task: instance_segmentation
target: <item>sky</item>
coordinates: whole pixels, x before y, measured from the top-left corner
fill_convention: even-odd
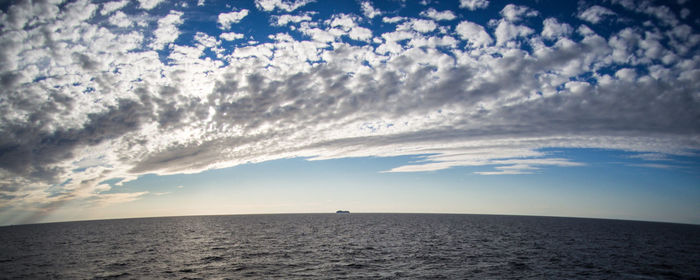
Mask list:
[[[339,209],[361,212],[457,213],[563,216],[627,219],[700,224],[700,5],[695,1],[608,0],[604,1],[387,0],[331,1],[312,0],[188,1],[147,0],[129,1],[18,1],[0,2],[0,225],[76,220],[160,216],[267,213],[329,213]]]

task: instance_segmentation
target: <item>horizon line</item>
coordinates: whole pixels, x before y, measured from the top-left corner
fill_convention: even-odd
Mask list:
[[[502,216],[525,217],[556,218],[603,220],[633,222],[656,223],[684,225],[696,226],[700,226],[700,223],[678,222],[655,220],[646,220],[615,218],[578,216],[534,215],[536,214],[514,214],[492,213],[466,213],[444,212],[355,212],[351,211],[347,214],[403,214],[426,215],[460,215],[483,216]],[[287,212],[265,213],[240,213],[218,214],[194,214],[188,215],[156,216],[123,217],[96,219],[70,220],[15,224],[0,225],[0,228],[16,226],[41,225],[48,224],[107,221],[118,220],[145,219],[170,218],[191,217],[227,216],[286,215],[319,215],[323,214],[332,215],[337,215],[335,211],[330,212]]]

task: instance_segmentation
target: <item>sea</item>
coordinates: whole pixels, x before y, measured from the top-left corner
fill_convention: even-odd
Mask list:
[[[441,214],[333,214],[297,214],[197,216],[124,219],[22,225],[0,227],[0,279],[700,279],[700,225],[596,219],[525,216]]]

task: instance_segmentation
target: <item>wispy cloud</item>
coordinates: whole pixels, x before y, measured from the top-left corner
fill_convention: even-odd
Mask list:
[[[136,200],[145,195],[150,193],[148,192],[136,192],[132,193],[120,193],[102,194],[91,198],[91,202],[99,206],[104,206],[112,204],[117,204],[129,202]],[[155,195],[161,195],[166,193],[152,193]]]
[[[594,24],[598,24],[606,18],[613,17],[617,14],[611,10],[607,8],[596,5],[594,5],[582,11],[578,14],[578,18],[589,22]]]
[[[667,164],[651,163],[644,163],[642,164],[632,164],[629,166],[641,167],[648,168],[667,169],[676,169],[679,167],[677,166]]]
[[[630,155],[630,158],[641,159],[648,161],[671,161],[667,154],[657,153],[640,153],[638,154]]]

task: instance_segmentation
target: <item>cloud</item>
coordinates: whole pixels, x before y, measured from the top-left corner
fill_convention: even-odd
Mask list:
[[[488,7],[489,5],[489,0],[460,0],[460,8],[466,8],[473,11],[479,9],[483,9]]]
[[[139,4],[142,9],[149,10],[154,8],[160,4],[164,0],[138,0]]]
[[[369,1],[363,1],[361,4],[361,8],[364,16],[368,18],[373,18],[382,14],[378,9],[375,9]]]
[[[630,158],[634,158],[641,159],[648,161],[668,161],[672,160],[667,156],[669,155],[658,153],[641,153],[639,154],[631,155]]]
[[[434,171],[446,169],[454,167],[465,166],[477,167],[478,166],[493,166],[497,171],[478,171],[474,174],[487,175],[503,175],[530,174],[541,166],[557,166],[562,167],[581,166],[583,164],[560,158],[544,158],[547,154],[527,149],[519,149],[511,147],[494,145],[489,147],[472,148],[448,150],[444,150],[440,153],[422,158],[417,164],[397,167],[386,172],[417,172]]]
[[[123,28],[131,27],[134,23],[127,17],[127,15],[120,11],[115,12],[109,19],[109,23],[116,26]]]
[[[607,8],[596,5],[594,5],[579,13],[578,18],[589,22],[595,24],[597,24],[603,20],[607,17],[615,16],[617,14],[611,10]]]
[[[560,23],[554,18],[546,18],[543,23],[543,29],[541,35],[546,38],[556,38],[569,36],[573,32],[573,28],[569,25],[565,23]]]
[[[244,34],[237,33],[233,32],[227,32],[229,33],[224,33],[220,34],[220,38],[224,40],[231,41],[237,40],[238,39],[242,39],[244,36]]]
[[[341,14],[339,15],[333,16],[331,20],[326,22],[332,27],[341,27],[346,30],[357,26],[357,17],[346,14]]]
[[[143,196],[150,193],[148,192],[137,192],[133,193],[120,193],[102,194],[91,198],[91,202],[98,206],[104,206],[112,204],[119,204],[134,201],[139,199]],[[154,195],[162,195],[168,193],[151,193]]]
[[[667,164],[651,163],[643,163],[641,164],[632,164],[628,166],[647,168],[662,169],[677,169],[680,167],[679,166]]]
[[[350,38],[355,40],[362,41],[369,41],[372,37],[372,31],[369,29],[362,27],[353,27],[348,34]]]
[[[226,30],[230,29],[232,24],[240,22],[241,20],[247,16],[249,11],[246,9],[241,9],[240,11],[236,11],[227,13],[222,13],[218,15],[218,19],[217,21],[221,28],[221,29]]]
[[[76,1],[61,7],[48,1],[16,3],[0,16],[4,28],[0,35],[0,82],[3,88],[0,103],[0,205],[33,209],[52,209],[74,199],[110,203],[140,198],[145,194],[103,195],[109,178],[124,183],[146,173],[165,174],[189,173],[275,159],[301,157],[316,160],[349,157],[415,156],[418,161],[386,170],[392,172],[414,172],[466,167],[483,176],[547,172],[546,167],[574,167],[582,164],[544,151],[548,148],[604,148],[638,152],[642,161],[661,155],[693,155],[700,147],[700,95],[698,47],[700,36],[691,25],[669,26],[645,8],[631,11],[650,24],[626,24],[600,34],[586,25],[574,25],[542,14],[543,22],[523,19],[536,13],[529,8],[515,7],[490,12],[496,19],[485,25],[470,21],[452,22],[426,8],[422,17],[384,17],[377,23],[349,13],[323,14],[267,15],[260,21],[241,21],[243,9],[223,18],[222,28],[240,20],[241,30],[255,30],[250,24],[271,23],[273,32],[255,42],[241,40],[255,34],[192,29],[185,21],[188,11],[130,11]],[[302,1],[257,1],[263,11],[295,10],[308,2]],[[463,7],[486,8],[487,1],[475,1]],[[208,23],[215,27],[218,15],[212,15]]]
[[[406,18],[395,16],[397,17],[383,17],[382,20],[383,22],[388,23],[395,23],[406,20],[404,19]]]
[[[453,12],[448,10],[444,11],[439,11],[439,12],[433,8],[428,8],[430,9],[421,12],[420,15],[426,17],[433,19],[437,21],[448,21],[456,19],[456,17]]]
[[[430,32],[436,29],[438,26],[435,22],[431,20],[418,19],[414,19],[410,21],[405,23],[401,26],[399,26],[399,29],[408,29],[408,28],[412,29],[421,33],[425,33]]]
[[[468,21],[463,21],[455,28],[455,32],[464,40],[468,41],[470,45],[477,47],[483,47],[491,44],[493,41],[492,39],[482,26]]]
[[[178,11],[171,11],[168,15],[158,20],[158,28],[154,32],[155,39],[153,41],[151,45],[154,49],[161,49],[165,47],[170,43],[174,42],[179,36],[180,32],[177,26],[183,23],[182,17],[183,13]]]
[[[118,1],[106,2],[102,4],[102,9],[100,10],[100,14],[103,15],[107,15],[122,8],[126,6],[129,2],[128,0],[121,0],[123,1]]]
[[[495,32],[496,40],[498,45],[502,45],[517,38],[521,37],[525,37],[535,32],[533,29],[526,26],[520,25],[515,25],[508,21],[501,20],[497,26]]]
[[[289,15],[287,14],[274,17],[276,20],[275,25],[280,26],[284,26],[289,24],[290,23],[297,23],[305,21],[309,21],[312,19],[310,14],[306,13],[308,14],[298,15]]]
[[[502,9],[500,13],[506,21],[514,22],[521,21],[525,17],[533,17],[538,15],[538,12],[529,8],[530,7],[516,5],[512,4],[508,4]]]
[[[679,23],[674,13],[668,6],[660,5],[656,5],[651,1],[639,1],[617,0],[613,0],[610,2],[621,6],[628,10],[647,15],[651,16],[655,18],[661,23],[667,26],[675,26]]]
[[[314,0],[293,0],[295,1],[287,0],[255,0],[256,7],[261,10],[269,12],[278,9],[290,12],[295,10],[310,3],[315,2]]]

